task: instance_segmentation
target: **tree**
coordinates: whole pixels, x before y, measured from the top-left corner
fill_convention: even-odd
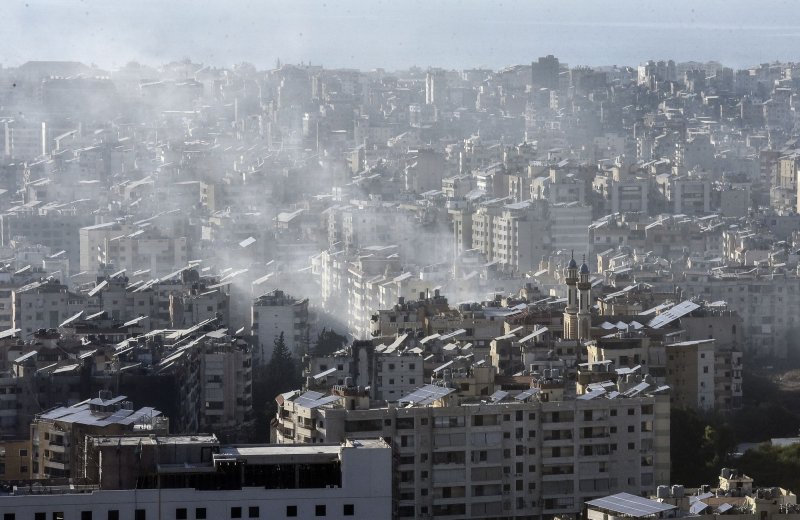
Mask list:
[[[285,342],[284,333],[282,332],[274,342],[274,347],[271,358],[267,364],[255,368],[253,374],[253,407],[256,418],[255,441],[264,442],[267,437],[269,423],[277,411],[277,406],[275,399],[279,394],[300,388],[302,379],[299,365],[292,356]]]
[[[335,330],[323,328],[321,332],[318,335],[313,348],[313,356],[327,356],[340,349],[347,344],[347,337],[339,334],[334,331]]]
[[[724,417],[705,414],[701,416],[697,411],[678,408],[672,408],[671,413],[670,437],[672,482],[692,486],[714,482],[718,471],[730,462],[730,454],[734,451],[736,444],[734,431],[725,421]]]
[[[741,458],[737,460],[737,469],[751,477],[761,486],[778,486],[793,490],[800,489],[800,445],[793,445],[781,447],[774,446],[764,443],[756,449],[746,451]]]
[[[714,425],[706,425],[704,433],[703,444],[704,451],[711,457],[706,466],[713,470],[722,467],[729,459],[729,454],[733,452],[736,447],[735,436],[732,428],[726,423],[722,422]]]
[[[274,343],[274,347],[271,358],[266,367],[267,387],[270,392],[272,392],[271,399],[281,393],[299,388],[302,381],[300,368],[292,356],[284,340],[284,334],[282,331]]]

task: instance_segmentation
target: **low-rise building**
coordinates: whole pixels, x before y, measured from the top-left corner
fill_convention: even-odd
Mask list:
[[[168,433],[168,420],[157,410],[147,407],[135,411],[131,402],[123,395],[112,397],[108,392],[101,392],[100,396],[71,406],[55,408],[37,416],[31,425],[31,443],[32,447],[31,476],[36,479],[77,477],[86,461],[85,442],[88,435],[114,435],[146,432],[151,433]]]
[[[384,441],[372,439],[353,440],[336,445],[314,446],[220,445],[214,436],[200,435],[191,437],[149,435],[125,437],[106,436],[88,437],[85,485],[18,487],[0,499],[0,513],[7,518],[34,518],[143,520],[156,519],[180,520],[189,518],[204,519],[286,517],[309,518],[315,517],[376,519],[392,517],[392,450]]]

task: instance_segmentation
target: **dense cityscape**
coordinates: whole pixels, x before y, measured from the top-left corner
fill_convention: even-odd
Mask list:
[[[362,70],[278,62],[266,71],[248,63],[219,68],[186,59],[159,65],[132,62],[110,70],[75,61],[32,61],[0,68],[0,508],[4,520],[105,520],[273,518],[592,519],[734,515],[739,520],[797,520],[800,485],[800,326],[800,184],[800,64],[773,62],[736,70],[721,63],[656,59],[629,66],[575,66],[548,54],[509,68]]]

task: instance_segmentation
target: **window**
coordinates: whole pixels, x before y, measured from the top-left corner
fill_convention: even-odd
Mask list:
[[[34,516],[34,520],[46,520],[46,513],[42,512],[36,512]]]
[[[206,508],[196,508],[195,513],[195,518],[199,520],[203,520],[207,518],[207,513]]]
[[[119,511],[117,510],[108,510],[107,520],[119,520]]]
[[[248,514],[249,518],[259,518],[260,515],[260,511],[258,506],[250,506],[248,509]],[[289,516],[288,512],[289,508],[290,507],[295,507],[295,517],[296,515],[296,506],[291,506],[287,506],[287,516]]]
[[[323,503],[322,505],[319,504],[315,506],[315,516],[326,516],[326,507]]]
[[[146,520],[146,510],[144,509],[136,509],[135,511],[134,520]]]
[[[92,511],[82,511],[81,514],[81,520],[92,520]]]
[[[630,450],[634,450],[635,448],[635,443],[631,442],[632,443],[628,443],[628,449]]]
[[[188,515],[187,510],[186,508],[176,508],[175,515],[176,520],[186,520]]]
[[[15,514],[13,513],[5,513],[3,517],[4,520],[15,520]]]
[[[628,415],[630,416],[635,415],[635,409],[633,408],[629,408],[628,411]]]
[[[28,453],[28,450],[26,449],[20,449],[19,452],[19,457],[27,457]]]
[[[64,520],[64,512],[53,512],[52,515],[52,520]]]
[[[230,514],[230,518],[235,519],[242,518],[242,508],[237,506],[238,507],[231,507]]]
[[[343,509],[343,516],[354,516],[354,504],[344,504]]]
[[[291,505],[286,507],[286,517],[297,517],[297,506]]]

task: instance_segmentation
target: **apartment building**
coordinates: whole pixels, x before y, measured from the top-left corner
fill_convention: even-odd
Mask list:
[[[618,331],[587,343],[588,362],[582,365],[579,371],[588,374],[599,371],[606,372],[600,365],[610,362],[616,369],[617,374],[633,378],[642,377],[658,385],[668,385],[671,389],[671,401],[674,406],[698,410],[732,410],[740,407],[742,402],[742,352],[729,344],[717,347],[715,339],[703,339],[687,340],[682,330],[677,327],[662,331],[642,328],[630,332]]]
[[[692,277],[687,277],[678,284],[687,296],[698,296],[708,301],[724,301],[728,309],[737,313],[741,322],[730,326],[741,328],[744,336],[743,349],[747,352],[757,356],[785,359],[790,344],[787,333],[792,330],[795,318],[800,310],[800,279],[795,272],[788,272],[782,269],[757,269],[750,266],[720,269]]]
[[[547,204],[543,202],[526,201],[518,203],[504,205],[487,203],[476,210],[472,217],[472,248],[478,249],[491,262],[496,262],[508,270],[519,273],[535,270],[539,260],[551,251],[551,235]]]
[[[576,255],[584,255],[590,253],[589,227],[592,222],[592,206],[574,202],[568,203],[550,204],[549,209],[550,231],[551,240],[550,245],[551,250],[571,251]]]
[[[668,380],[674,382],[672,398],[674,404],[679,407],[703,410],[710,410],[714,408],[715,402],[715,352],[713,340],[696,340],[673,343],[666,346],[667,357],[666,362]]]
[[[73,519],[164,520],[291,517],[304,518],[320,517],[336,519],[354,518],[368,520],[392,517],[392,449],[380,439],[364,439],[323,446],[220,445],[214,436],[135,435],[131,436],[87,436],[87,457],[82,485],[45,486],[35,489],[21,486],[0,498],[0,513],[6,518],[23,519],[54,518]]]
[[[36,479],[55,478],[61,477],[68,478],[77,477],[86,461],[85,445],[87,435],[118,435],[145,431],[164,434],[169,430],[168,421],[159,411],[149,407],[134,410],[131,402],[123,395],[112,397],[110,392],[101,392],[98,397],[67,407],[58,407],[38,415],[30,425],[30,436],[32,448],[31,467],[31,476]]]
[[[576,202],[582,204],[586,201],[586,183],[575,171],[570,171],[568,161],[565,160],[549,168],[548,175],[535,178],[531,183],[530,192],[530,198],[535,200],[544,199],[551,204],[571,203]]]
[[[307,352],[309,347],[309,322],[308,299],[299,300],[277,289],[255,299],[252,305],[250,326],[251,334],[256,340],[257,347],[254,352],[253,360],[256,364],[268,362],[272,354],[275,341],[283,334],[284,341],[290,352],[296,355],[301,355]]]
[[[149,270],[152,277],[162,277],[171,273],[177,267],[186,265],[189,258],[187,238],[163,235],[157,228],[114,222],[82,227],[79,232],[80,238],[80,269],[92,273],[98,273],[103,265],[111,264],[120,269],[126,269],[130,272],[145,269]]]
[[[711,181],[702,177],[684,176],[674,176],[667,174],[656,175],[656,185],[659,191],[671,206],[671,212],[677,215],[703,215],[711,212]]]
[[[8,246],[12,240],[23,238],[31,244],[41,244],[50,248],[51,252],[55,254],[61,251],[65,251],[70,264],[74,270],[80,265],[80,252],[79,229],[91,225],[94,221],[94,216],[78,212],[74,214],[62,210],[49,212],[43,214],[21,213],[11,213],[0,215],[0,244]]]
[[[69,317],[82,310],[84,302],[82,297],[69,291],[66,285],[61,284],[53,280],[47,280],[32,283],[13,291],[12,297],[13,303],[13,318],[14,328],[20,329],[26,335],[30,335],[40,329],[55,329]]]
[[[298,442],[315,444],[378,436],[394,445],[397,505],[396,518],[537,518],[541,515],[574,514],[580,511],[583,501],[615,491],[646,493],[669,478],[669,397],[637,389],[602,397],[600,389],[575,398],[565,398],[563,381],[552,380],[535,383],[533,388],[505,391],[494,385],[494,367],[474,367],[467,378],[456,378],[423,387],[400,399],[397,406],[370,408],[369,396],[356,388],[337,387],[330,396],[317,392],[291,392],[279,396],[276,435],[278,443]]]
[[[200,380],[201,398],[204,408],[199,421],[199,431],[212,431],[225,441],[235,440],[244,438],[253,425],[254,418],[252,412],[252,356],[250,348],[244,339],[236,339],[229,342],[215,340],[207,336],[202,344],[201,364],[200,368],[202,375]],[[217,332],[211,332],[211,336],[222,336],[224,329]]]

